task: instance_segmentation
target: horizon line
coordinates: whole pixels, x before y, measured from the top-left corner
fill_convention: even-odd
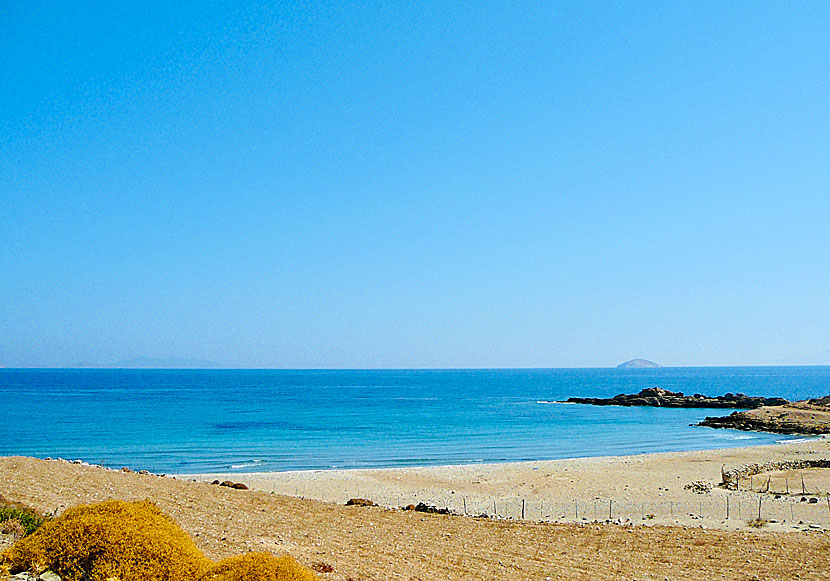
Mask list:
[[[487,371],[510,370],[552,370],[575,369],[622,369],[627,371],[634,370],[638,371],[647,370],[671,369],[710,368],[761,368],[784,367],[830,367],[829,363],[817,363],[813,364],[755,364],[751,365],[729,364],[687,365],[661,365],[657,367],[628,367],[622,368],[618,365],[596,366],[571,366],[537,367],[530,366],[504,367],[246,367],[224,366],[200,367],[160,367],[86,366],[0,366],[0,370],[134,370],[207,371],[367,371]]]

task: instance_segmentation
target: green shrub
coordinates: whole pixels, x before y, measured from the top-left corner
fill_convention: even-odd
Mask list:
[[[11,501],[0,494],[0,531],[14,531],[16,532],[22,530],[21,537],[30,534],[51,517],[43,514],[19,502]]]
[[[19,523],[23,530],[24,536],[32,533],[45,522],[48,518],[41,515],[32,509],[9,506],[0,506],[0,523],[10,523],[15,522]]]

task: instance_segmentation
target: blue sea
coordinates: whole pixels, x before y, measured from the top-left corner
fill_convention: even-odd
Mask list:
[[[0,455],[56,457],[170,473],[269,471],[487,463],[731,447],[774,443],[791,439],[785,436],[689,426],[707,415],[727,415],[731,410],[600,407],[552,402],[574,396],[606,397],[657,386],[673,391],[719,395],[729,392],[800,399],[830,395],[830,367],[720,367],[716,368],[443,370],[186,370],[0,369]]]

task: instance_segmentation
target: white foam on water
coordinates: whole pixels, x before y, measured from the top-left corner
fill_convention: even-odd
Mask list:
[[[255,466],[264,462],[264,460],[254,460],[249,462],[241,464],[233,464],[230,466],[232,469],[236,469],[250,467]]]
[[[795,439],[777,440],[776,439],[776,443],[782,444],[795,443],[800,443],[812,441],[816,438],[793,438]]]

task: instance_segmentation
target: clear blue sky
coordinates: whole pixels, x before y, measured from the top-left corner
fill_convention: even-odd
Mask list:
[[[239,1],[207,6],[145,3],[4,3],[0,28],[0,366],[55,366],[110,362],[139,356],[192,358],[245,367],[519,367],[604,366],[641,356],[668,365],[830,364],[830,5],[824,2],[732,3],[604,2],[259,4]]]

